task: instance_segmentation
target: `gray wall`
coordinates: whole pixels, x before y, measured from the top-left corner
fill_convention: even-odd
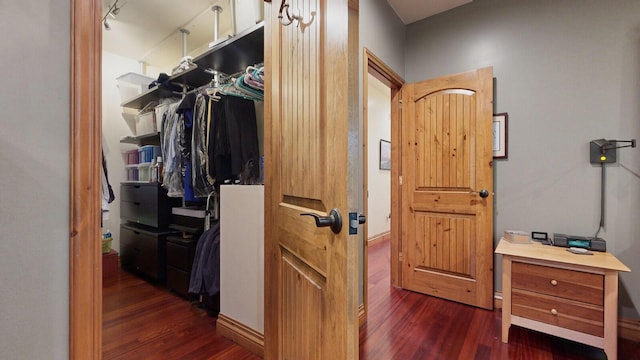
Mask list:
[[[385,63],[401,76],[405,75],[405,26],[397,16],[386,0],[360,0],[359,25],[360,59],[362,59],[362,48],[366,47]],[[362,71],[360,71],[360,83],[362,86]]]
[[[35,0],[31,1],[3,1],[0,7],[0,34],[2,34],[0,60],[3,71],[2,80],[0,130],[0,231],[2,238],[0,242],[0,285],[0,359],[68,359],[69,226],[69,130],[70,8],[69,1]]]
[[[589,163],[588,141],[599,138],[614,139],[640,138],[640,82],[640,1],[554,0],[509,1],[504,0],[476,0],[467,5],[408,26],[405,47],[405,80],[411,82],[493,65],[495,81],[495,112],[509,112],[509,159],[495,162],[496,207],[494,237],[496,243],[505,229],[535,230],[593,236],[598,228],[600,212],[600,167]],[[640,149],[620,149],[617,163],[607,167],[605,231],[599,235],[607,240],[608,250],[630,267],[633,273],[621,274],[620,291],[621,317],[639,319],[640,283],[636,280],[640,265],[636,260],[640,251],[638,212],[640,204]],[[499,258],[496,258],[496,289],[501,290]]]

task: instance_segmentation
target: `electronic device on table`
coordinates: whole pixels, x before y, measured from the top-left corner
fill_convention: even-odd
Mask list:
[[[553,241],[553,245],[555,246],[571,248],[579,248],[596,251],[606,252],[606,244],[605,240],[601,238],[570,235],[554,233]]]

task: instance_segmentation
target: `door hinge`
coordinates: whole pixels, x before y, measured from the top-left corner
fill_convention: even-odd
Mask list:
[[[403,253],[400,252],[398,255],[398,258],[399,262],[403,262]]]
[[[403,181],[402,176],[399,176],[399,185],[402,185],[403,183]]]

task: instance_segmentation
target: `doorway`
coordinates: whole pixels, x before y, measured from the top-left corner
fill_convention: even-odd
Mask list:
[[[363,299],[364,315],[360,317],[361,324],[366,321],[368,305],[368,242],[370,235],[377,239],[383,240],[389,238],[391,253],[391,285],[400,286],[398,263],[400,240],[400,190],[399,186],[400,162],[399,146],[400,140],[400,90],[404,82],[402,78],[368,49],[364,47],[363,55],[363,207],[367,212],[368,219],[363,229],[363,262],[364,266],[363,287],[364,294]],[[386,192],[384,196],[388,196],[388,208],[372,213],[368,210],[379,200],[375,196],[372,200],[371,193],[375,188],[386,187]],[[381,158],[381,152],[389,150],[390,164],[386,163],[386,159]],[[388,104],[369,104],[369,101],[388,101]],[[375,227],[371,222],[383,222],[383,226]],[[387,114],[380,118],[376,112],[381,110]],[[375,219],[370,218],[375,215]]]

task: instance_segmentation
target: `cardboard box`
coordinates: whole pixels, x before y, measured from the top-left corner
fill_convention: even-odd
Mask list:
[[[503,238],[507,241],[513,243],[530,243],[530,237],[528,232],[511,230],[506,230],[505,229]]]

